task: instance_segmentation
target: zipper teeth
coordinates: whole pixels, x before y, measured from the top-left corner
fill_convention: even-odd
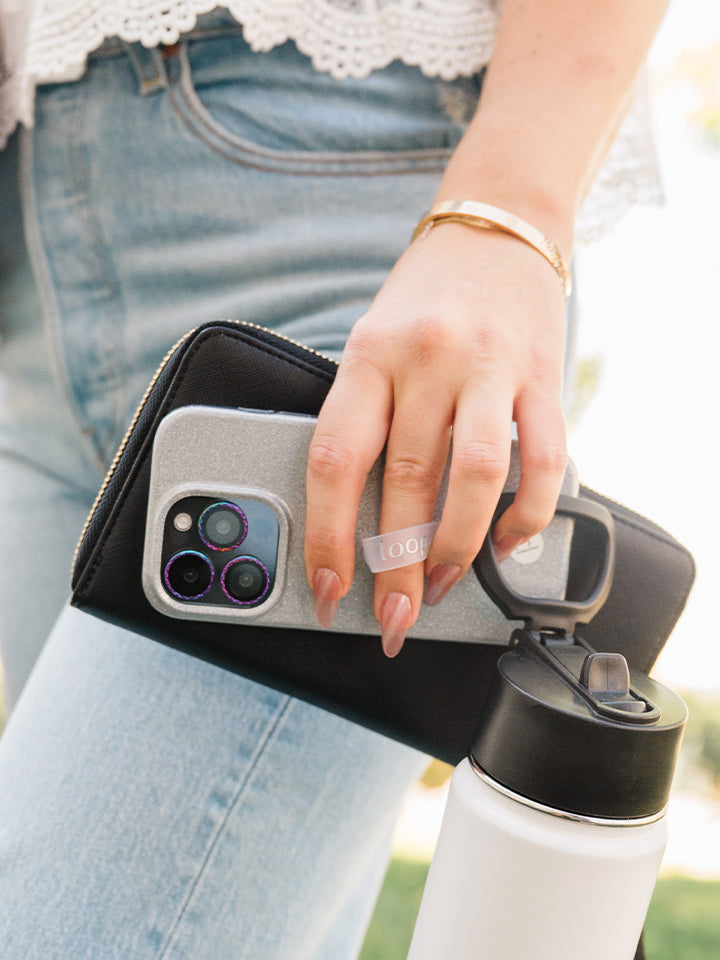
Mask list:
[[[151,393],[167,364],[175,353],[199,328],[194,327],[183,335],[168,351],[156,369],[141,399],[123,438],[105,476],[84,524],[73,555],[71,573],[73,577],[81,546],[98,506],[106,491]],[[220,321],[268,333],[309,353],[332,363],[336,362],[318,351],[306,346],[291,338],[258,324],[249,321],[231,320]]]

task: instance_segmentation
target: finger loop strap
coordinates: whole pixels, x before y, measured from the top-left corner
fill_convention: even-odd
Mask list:
[[[361,540],[362,550],[366,562],[373,573],[382,572],[403,567],[422,561],[427,557],[428,551],[439,522],[431,522]]]

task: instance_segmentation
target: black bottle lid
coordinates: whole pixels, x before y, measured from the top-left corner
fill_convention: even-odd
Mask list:
[[[470,752],[473,762],[494,781],[520,797],[562,813],[583,817],[622,821],[651,818],[662,813],[667,803],[688,709],[678,695],[644,674],[629,670],[623,655],[598,652],[573,634],[576,623],[587,623],[606,600],[612,578],[614,551],[614,529],[611,515],[598,505],[580,499],[560,497],[557,512],[579,521],[599,563],[589,596],[581,600],[545,600],[525,597],[512,590],[499,568],[489,536],[474,566],[487,592],[509,618],[524,621],[525,627],[512,633],[511,649],[498,660],[494,679],[480,719],[479,730]],[[501,498],[497,516],[507,507],[510,497]]]
[[[620,820],[649,818],[662,812],[667,803],[687,712],[684,702],[676,694],[645,675],[629,671],[621,655],[596,653],[573,638],[550,639],[517,630],[514,637],[518,645],[499,659],[494,681],[483,711],[479,731],[471,749],[471,757],[484,772],[513,793],[553,809],[579,816]]]

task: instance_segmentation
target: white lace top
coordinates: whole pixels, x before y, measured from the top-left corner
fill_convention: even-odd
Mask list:
[[[427,75],[447,80],[476,72],[490,61],[501,0],[227,0],[222,4],[242,26],[245,39],[255,51],[266,51],[291,39],[318,69],[339,78],[350,76],[360,78],[398,58],[421,69]],[[221,5],[214,0],[0,0],[0,147],[19,120],[30,126],[35,85],[50,81],[73,80],[82,76],[88,54],[112,36],[151,47],[159,43],[172,43],[195,26],[197,16]],[[584,207],[578,226],[578,235],[587,240],[603,232],[634,202],[659,202],[662,196],[644,95],[637,95]]]

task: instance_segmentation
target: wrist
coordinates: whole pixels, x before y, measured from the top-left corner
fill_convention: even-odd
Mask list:
[[[412,236],[412,241],[424,238],[433,227],[444,222],[460,222],[477,228],[496,230],[512,235],[532,247],[546,259],[555,271],[562,284],[565,297],[569,297],[572,289],[572,280],[568,265],[558,245],[534,226],[511,212],[486,203],[464,200],[440,203],[432,207],[416,226]]]
[[[566,260],[570,259],[572,252],[577,201],[572,191],[567,189],[555,189],[550,179],[537,170],[528,169],[526,165],[488,162],[484,157],[467,160],[456,153],[450,162],[433,202],[433,206],[461,199],[478,201],[496,206],[526,221],[555,243]]]

